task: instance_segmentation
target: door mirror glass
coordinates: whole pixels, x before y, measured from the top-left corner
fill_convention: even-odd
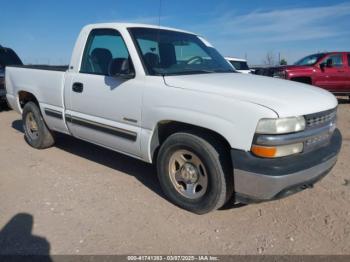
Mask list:
[[[126,79],[130,79],[135,77],[135,73],[131,63],[130,64],[130,59],[122,58],[114,58],[116,59],[112,59],[109,65],[108,72],[109,76],[114,77],[118,77]]]
[[[326,63],[326,67],[330,68],[333,67],[333,61],[330,57],[330,59],[327,59]]]
[[[325,63],[321,63],[320,66],[320,68],[323,72],[326,66],[326,64]]]

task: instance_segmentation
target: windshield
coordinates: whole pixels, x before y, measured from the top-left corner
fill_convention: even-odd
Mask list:
[[[319,53],[321,54],[316,54],[305,57],[295,63],[294,65],[301,65],[299,66],[308,65],[313,65],[317,63],[324,55],[323,53]]]
[[[248,66],[247,62],[243,61],[236,61],[230,60],[230,62],[234,67],[237,70],[249,70],[249,66]]]
[[[174,75],[191,74],[212,73],[221,72],[219,73],[235,72],[225,59],[208,43],[195,35],[191,34],[161,29],[141,28],[131,28],[129,30],[137,46],[143,63],[149,75]]]

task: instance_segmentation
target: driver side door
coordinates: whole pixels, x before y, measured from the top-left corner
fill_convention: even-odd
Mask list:
[[[316,78],[315,85],[328,90],[335,93],[343,91],[346,86],[346,73],[344,63],[343,54],[331,54],[327,56],[323,59],[320,64],[324,64],[323,68],[321,67],[317,74],[319,75]]]
[[[117,31],[113,29],[95,29],[91,31],[86,44],[79,73],[68,74],[65,88],[69,94],[66,100],[66,118],[67,124],[71,132],[74,136],[111,149],[135,156],[140,156],[141,113],[142,93],[142,83],[135,78],[131,79],[125,79],[118,77],[110,76],[109,71],[112,61],[116,59],[130,59],[128,50],[121,34]]]

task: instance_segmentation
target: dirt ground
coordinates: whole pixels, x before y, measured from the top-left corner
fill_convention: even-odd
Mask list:
[[[230,205],[224,209],[202,216],[194,215],[171,204],[164,197],[157,181],[155,169],[149,165],[133,159],[66,136],[60,136],[55,147],[41,151],[35,150],[28,146],[23,138],[20,116],[12,111],[0,111],[0,253],[11,250],[27,253],[54,254],[261,254],[350,254],[350,104],[344,101],[339,107],[338,125],[343,133],[343,147],[337,164],[331,173],[313,188],[302,192],[285,199],[261,204],[238,207]]]

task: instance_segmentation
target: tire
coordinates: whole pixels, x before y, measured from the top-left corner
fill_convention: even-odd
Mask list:
[[[25,135],[25,139],[28,144],[33,147],[37,149],[45,149],[51,147],[55,143],[53,135],[46,125],[39,109],[37,105],[32,102],[28,102],[24,107],[22,115],[23,124],[23,128]]]
[[[187,132],[185,133],[176,133],[168,137],[161,147],[158,154],[157,161],[157,168],[159,181],[163,191],[170,201],[182,208],[197,214],[204,214],[220,208],[231,198],[234,188],[232,166],[230,157],[223,145],[219,144],[203,134],[197,134],[193,132]],[[177,159],[182,159],[176,164]],[[199,159],[201,164],[197,164]],[[195,174],[192,178],[191,174]],[[186,181],[182,181],[185,177]]]

